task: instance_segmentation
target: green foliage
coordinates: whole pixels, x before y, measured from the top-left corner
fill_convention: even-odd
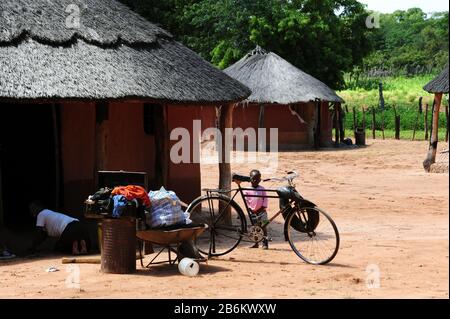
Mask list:
[[[350,72],[354,65],[361,64],[364,57],[370,53],[371,47],[368,38],[369,29],[366,28],[365,21],[367,14],[365,7],[356,0],[238,0],[120,0],[151,21],[161,24],[175,35],[179,40],[222,69],[234,63],[257,45],[261,46],[278,54],[293,64],[335,88],[342,88],[344,84],[344,72]]]
[[[448,59],[449,45],[449,38],[448,27],[449,19],[448,12],[433,13],[430,17],[419,8],[412,8],[405,11],[396,11],[391,14],[380,14],[380,29],[373,29],[369,36],[373,44],[373,51],[369,56],[364,59],[363,68],[365,70],[381,69],[388,70],[392,70],[394,74],[412,74],[423,73],[423,70],[433,70],[442,69]]]
[[[403,76],[395,77],[390,77],[383,79],[383,93],[385,100],[385,112],[382,114],[379,103],[378,81],[374,79],[367,86],[367,90],[360,87],[345,90],[338,93],[346,102],[346,106],[349,111],[345,119],[345,125],[346,129],[352,129],[353,125],[353,116],[352,111],[354,106],[356,110],[359,125],[362,125],[362,106],[366,108],[366,127],[371,127],[372,119],[372,107],[374,107],[376,112],[376,129],[380,131],[383,116],[386,130],[395,130],[395,116],[394,105],[401,118],[401,130],[407,130],[412,131],[416,122],[419,103],[419,98],[422,97],[423,113],[419,115],[417,129],[423,131],[424,127],[425,104],[429,105],[428,121],[430,126],[432,116],[431,112],[434,96],[423,91],[423,86],[432,79],[436,75],[427,75],[425,76],[407,77]],[[445,113],[442,112],[439,118],[439,128],[445,128],[446,122]],[[443,103],[443,108],[448,105],[448,96],[444,96]]]

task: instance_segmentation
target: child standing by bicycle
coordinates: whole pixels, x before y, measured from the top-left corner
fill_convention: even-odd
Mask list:
[[[252,221],[255,225],[263,226],[269,222],[268,215],[266,210],[268,206],[268,200],[264,186],[259,185],[261,181],[261,174],[259,170],[252,170],[250,173],[250,179],[253,190],[245,190],[244,193],[246,202],[248,207],[252,213],[251,215]],[[263,228],[265,238],[262,243],[262,249],[268,249],[267,228]],[[250,248],[258,248],[260,244],[256,243]],[[263,197],[251,197],[253,196],[265,196]]]

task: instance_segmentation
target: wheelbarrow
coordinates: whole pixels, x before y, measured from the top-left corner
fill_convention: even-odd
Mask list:
[[[151,265],[166,263],[168,263],[172,265],[180,261],[180,245],[184,242],[193,241],[205,231],[209,226],[205,224],[204,224],[186,228],[186,227],[177,229],[165,230],[157,230],[155,229],[151,230],[137,231],[136,235],[139,242],[139,254],[141,265],[144,268],[143,258],[144,260],[143,246],[143,242],[148,242],[152,244],[160,246],[161,248],[154,258],[144,267],[147,268]],[[164,250],[168,250],[168,260],[155,262],[157,258]],[[175,253],[176,258],[172,259],[171,253]],[[206,259],[194,259],[197,261],[206,261]]]

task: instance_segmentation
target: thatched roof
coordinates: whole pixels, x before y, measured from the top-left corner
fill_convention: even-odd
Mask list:
[[[215,103],[240,101],[250,95],[250,90],[204,60],[195,53],[173,39],[171,34],[144,19],[124,5],[114,0],[0,0],[0,98],[9,99],[114,99],[135,98],[186,103]],[[78,6],[80,14],[79,25],[76,19],[77,9],[74,4]]]
[[[447,64],[443,71],[434,79],[424,86],[424,90],[430,93],[449,93],[449,65]]]
[[[225,70],[225,73],[236,79],[251,89],[253,94],[244,102],[255,103],[264,103],[291,104],[318,100],[333,102],[344,102],[330,87],[299,69],[282,58],[275,53],[267,52],[259,47],[255,49],[239,61]]]

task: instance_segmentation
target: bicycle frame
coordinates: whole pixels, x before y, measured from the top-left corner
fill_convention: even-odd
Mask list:
[[[246,195],[243,191],[254,191],[254,188],[249,188],[241,187],[240,183],[236,183],[238,184],[238,188],[232,189],[228,191],[222,190],[215,190],[209,189],[205,190],[208,198],[211,198],[211,194],[216,193],[222,194],[235,193],[231,196],[229,196],[230,200],[228,203],[219,214],[217,218],[216,217],[216,222],[225,214],[227,209],[230,205],[230,204],[236,197],[239,193],[243,200],[244,204],[247,214],[252,226],[255,226],[253,219],[251,218],[252,212],[248,206],[246,198],[273,198],[280,199],[280,196],[278,194],[278,190],[274,189],[265,189],[265,193],[274,193],[278,195],[265,195],[267,196],[259,195]],[[265,224],[260,227],[265,228],[270,224],[281,214],[287,211],[290,206],[291,205],[287,205],[287,206],[279,211]],[[209,200],[208,201],[210,210],[211,212],[211,204]],[[289,200],[289,204],[291,204],[293,200]],[[224,227],[224,225],[221,226]]]

